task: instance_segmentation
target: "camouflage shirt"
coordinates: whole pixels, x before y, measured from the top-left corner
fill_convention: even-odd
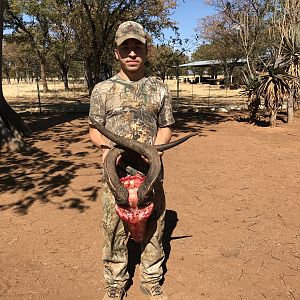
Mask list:
[[[107,129],[121,136],[137,140],[144,143],[153,144],[157,133],[158,127],[165,127],[171,125],[174,121],[172,111],[171,94],[166,84],[152,77],[145,77],[138,81],[126,81],[117,75],[105,81],[98,83],[95,87],[91,96],[89,116],[101,124],[106,126]]]

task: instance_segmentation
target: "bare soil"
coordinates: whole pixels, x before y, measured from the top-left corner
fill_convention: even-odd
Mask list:
[[[187,111],[175,114],[174,138],[193,132],[199,132],[197,136],[164,154],[167,209],[164,243],[166,255],[164,288],[173,300],[200,299],[228,300],[253,299],[300,299],[300,115],[296,114],[295,123],[290,125],[280,122],[276,128],[255,126],[238,120],[239,113],[233,112],[225,114],[201,111],[194,112]],[[101,253],[103,240],[101,230],[101,181],[102,167],[99,153],[88,139],[87,114],[35,114],[22,116],[35,132],[28,141],[31,149],[21,154],[1,151],[0,180],[0,299],[62,299],[102,299],[105,285],[102,275]],[[130,242],[130,271],[133,277],[133,283],[127,293],[127,299],[146,299],[139,291],[139,258],[136,244]]]

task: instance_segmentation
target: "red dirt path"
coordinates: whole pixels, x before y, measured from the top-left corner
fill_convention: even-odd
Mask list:
[[[293,125],[281,124],[276,128],[259,127],[236,121],[229,115],[199,113],[176,114],[177,124],[174,131],[176,136],[182,136],[188,132],[196,131],[200,134],[185,143],[165,153],[165,187],[167,199],[167,224],[165,232],[165,246],[167,257],[164,287],[172,300],[199,299],[229,300],[242,299],[300,299],[300,116]],[[36,131],[29,141],[32,150],[23,154],[1,152],[0,181],[0,299],[102,299],[104,291],[101,261],[102,236],[101,231],[101,167],[99,154],[88,140],[86,116],[79,115],[29,117],[28,121]],[[130,255],[130,265],[134,278],[126,299],[147,299],[139,293],[139,275],[138,256]],[[136,244],[130,243],[130,249],[136,251]]]

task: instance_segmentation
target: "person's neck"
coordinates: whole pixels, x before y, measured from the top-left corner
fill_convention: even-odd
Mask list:
[[[144,72],[138,72],[132,73],[126,72],[126,74],[123,70],[120,70],[119,74],[118,72],[118,76],[122,79],[126,81],[138,81],[143,78],[145,77]]]

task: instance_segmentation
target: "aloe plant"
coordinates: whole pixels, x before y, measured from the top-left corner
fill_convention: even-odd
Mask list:
[[[291,91],[290,86],[290,82],[293,81],[293,76],[289,74],[283,70],[279,68],[273,69],[275,68],[269,68],[267,72],[264,73],[259,76],[259,84],[257,90],[257,94],[264,98],[264,104],[269,114],[269,121],[271,126],[276,126],[276,119],[278,111],[281,108],[285,98],[288,97]]]
[[[299,94],[300,88],[300,77],[299,79],[300,73],[300,27],[298,24],[296,32],[286,35],[283,40],[282,53],[282,64],[290,75],[293,76],[293,80],[290,83],[290,95],[288,99],[288,122],[293,122],[293,111],[299,108],[299,104],[300,98]]]
[[[243,81],[245,88],[241,93],[243,95],[247,96],[248,98],[247,104],[250,111],[250,123],[255,123],[257,119],[257,115],[258,113],[259,107],[261,104],[261,98],[259,94],[257,94],[257,90],[259,86],[259,79],[257,76],[253,76],[253,75],[246,72],[242,72],[243,76]]]
[[[267,110],[269,115],[269,122],[271,126],[276,126],[276,121],[278,110],[281,108],[285,98],[289,96],[291,89],[290,83],[294,80],[294,76],[290,75],[283,68],[275,67],[274,68],[275,62],[272,67],[268,67],[267,70],[257,74],[256,76],[250,76],[244,75],[244,82],[246,87],[242,94],[248,95],[248,106],[250,110],[250,121],[255,122],[257,117],[257,113],[261,104],[263,104]]]

